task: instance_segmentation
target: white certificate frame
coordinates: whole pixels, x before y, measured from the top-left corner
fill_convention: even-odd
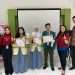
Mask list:
[[[24,40],[19,38],[20,39],[16,39],[16,45],[19,47],[25,47],[25,43]]]
[[[39,46],[42,42],[42,41],[40,37],[35,37],[34,39],[34,43],[39,44]]]
[[[43,36],[43,43],[47,43],[52,42],[53,38],[52,36]]]

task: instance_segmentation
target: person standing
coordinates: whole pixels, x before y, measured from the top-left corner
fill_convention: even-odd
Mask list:
[[[28,67],[27,60],[27,50],[26,46],[25,42],[26,44],[25,31],[23,27],[19,27],[18,30],[18,31],[15,37],[14,36],[13,49],[13,69],[15,73],[20,73],[18,72],[22,73],[26,72]],[[25,45],[22,47],[18,46],[16,42],[17,39],[19,39],[23,41]],[[20,42],[19,41],[19,43],[20,43]]]
[[[50,62],[51,70],[54,71],[55,70],[54,67],[54,61],[53,57],[55,45],[55,42],[48,42],[50,43],[45,43],[43,44],[44,54],[44,65],[43,69],[46,69],[48,66],[48,53],[50,56]],[[48,24],[45,24],[45,27],[46,31],[43,31],[42,36],[51,36],[49,35],[53,36],[54,41],[56,37],[55,34],[55,32],[51,31],[51,27],[50,23],[46,23]],[[53,44],[53,46],[50,45]]]
[[[74,17],[73,15],[72,20],[74,24],[73,28],[71,28],[73,29],[69,31],[70,37],[71,35],[71,40],[70,49],[72,62],[72,67],[69,68],[69,70],[71,70],[75,69],[74,64],[75,64],[74,59],[74,58],[73,54],[74,56],[73,52],[74,54],[72,47],[73,49],[72,42],[74,36],[74,32],[75,20],[75,15]]]
[[[2,35],[1,40],[1,45],[2,51],[2,55],[4,63],[5,73],[6,75],[10,75],[8,74],[12,75],[13,71],[12,62],[12,45],[13,35],[12,37],[10,29],[11,28],[7,27],[5,29],[5,33],[6,34]]]
[[[40,69],[42,66],[42,58],[41,51],[42,51],[41,47],[41,42],[40,43],[40,44],[39,44],[35,42],[36,40],[34,39],[38,39],[36,38],[40,39],[40,42],[41,40],[41,36],[42,36],[39,30],[38,26],[36,26],[34,30],[34,32],[32,32],[31,41],[32,42],[31,45],[30,58],[30,65],[31,69]]]
[[[61,25],[60,28],[60,30],[57,36],[57,46],[58,54],[59,56],[62,69],[62,75],[65,75],[66,62],[67,52],[69,49],[69,42],[70,38],[69,33],[66,32],[66,26],[65,25]]]
[[[75,69],[75,26],[73,26],[71,38],[70,43],[70,47],[71,55],[72,63],[72,67],[68,69],[71,70]]]

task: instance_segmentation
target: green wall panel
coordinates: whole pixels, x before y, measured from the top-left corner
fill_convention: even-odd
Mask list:
[[[12,34],[15,34],[16,32],[16,26],[14,25],[16,25],[15,21],[15,17],[17,14],[17,10],[15,9],[8,9],[8,23],[11,29]]]
[[[70,22],[72,21],[70,20],[71,19],[71,9],[61,9],[61,18],[63,18],[63,20],[62,20],[64,23],[63,24],[65,24],[68,30],[70,30]],[[64,18],[63,17],[64,16]],[[64,21],[63,20],[64,20]]]

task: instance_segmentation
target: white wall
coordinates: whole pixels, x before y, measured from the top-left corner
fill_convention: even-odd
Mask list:
[[[45,30],[44,24],[45,25],[46,23],[50,23],[51,25],[51,30],[55,31],[57,35],[58,31],[59,33],[60,25],[60,10],[36,10],[38,11],[32,10],[33,11],[29,10],[31,11],[27,10],[29,11],[23,10],[19,10],[18,13],[19,26],[21,27],[21,26],[25,28],[26,33],[29,33],[27,32],[32,33],[30,32],[34,31],[35,26],[38,26],[40,29],[41,34],[43,31],[44,30]]]
[[[11,9],[22,8],[72,8],[72,16],[75,15],[75,12],[74,14],[75,10],[75,9],[73,9],[75,6],[74,5],[75,1],[74,3],[73,0],[0,0],[0,24],[8,24],[8,20],[7,9]],[[71,23],[72,25],[72,22]]]

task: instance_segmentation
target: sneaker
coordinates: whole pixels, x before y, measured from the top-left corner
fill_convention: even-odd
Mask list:
[[[71,70],[75,69],[75,67],[71,67],[71,68],[68,69]]]
[[[58,70],[61,70],[62,68],[63,67],[59,67]]]
[[[49,66],[44,66],[43,69],[45,69]]]
[[[55,70],[54,67],[51,67],[51,70],[54,71]]]

